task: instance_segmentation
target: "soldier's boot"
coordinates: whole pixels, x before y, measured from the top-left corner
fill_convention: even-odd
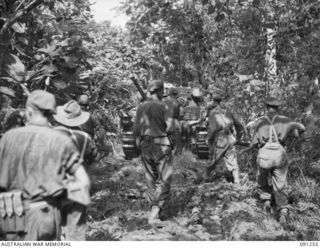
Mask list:
[[[287,208],[283,208],[280,210],[279,217],[279,223],[282,225],[286,225],[287,223],[288,214],[288,210]]]
[[[260,192],[260,198],[263,202],[264,203],[263,206],[263,210],[268,213],[272,213],[271,200],[272,197],[270,193],[264,192]]]
[[[148,222],[150,225],[159,223],[160,222],[162,221],[159,219],[160,207],[156,206],[152,206],[148,219]]]
[[[232,173],[234,181],[233,180],[234,184],[234,185],[239,186],[240,184],[239,170],[233,170]]]

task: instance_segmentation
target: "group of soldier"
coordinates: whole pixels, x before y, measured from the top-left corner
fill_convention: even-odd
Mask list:
[[[95,123],[88,111],[88,96],[82,94],[77,101],[72,100],[61,106],[56,106],[55,96],[45,91],[37,90],[31,92],[26,101],[24,113],[25,126],[18,122],[8,127],[9,112],[14,112],[10,104],[15,94],[10,88],[0,87],[1,103],[1,126],[4,133],[0,140],[0,225],[6,240],[85,240],[86,207],[90,202],[89,190],[90,182],[86,169],[89,164],[100,159],[93,141]],[[189,100],[182,109],[177,88],[170,88],[168,96],[164,101],[164,81],[154,80],[148,84],[148,98],[138,106],[134,123],[135,144],[140,154],[148,189],[145,195],[150,204],[150,211],[148,215],[148,224],[161,224],[160,215],[169,197],[172,178],[174,174],[173,154],[180,154],[186,143],[192,150],[192,133],[196,125],[203,125],[208,129],[206,140],[209,150],[209,162],[204,173],[204,182],[212,182],[212,173],[220,162],[224,162],[228,171],[232,173],[235,188],[241,187],[241,182],[235,144],[247,130],[235,115],[222,104],[224,100],[221,94],[211,95],[211,101],[202,115],[199,109],[202,102],[202,94],[200,89],[193,89]],[[291,135],[298,137],[306,130],[302,123],[292,122],[289,118],[279,115],[280,103],[276,98],[269,98],[264,100],[267,114],[254,121],[251,148],[258,147],[258,186],[261,199],[268,205],[273,198],[279,214],[279,222],[286,224],[289,209],[286,188],[288,168],[288,158],[284,147],[286,139]],[[271,186],[268,179],[271,175]],[[276,162],[273,157],[280,158]]]
[[[212,182],[212,173],[219,164],[223,161],[228,171],[232,174],[235,188],[241,187],[241,183],[235,145],[248,130],[231,111],[223,106],[223,94],[212,94],[211,99],[211,104],[207,104],[205,114],[201,115],[202,95],[200,88],[193,89],[189,100],[182,109],[179,100],[179,92],[174,88],[169,89],[168,97],[164,98],[164,83],[160,80],[150,81],[148,89],[149,98],[138,107],[134,127],[134,133],[136,145],[140,152],[148,187],[147,195],[149,200],[151,209],[148,219],[150,224],[161,223],[160,215],[165,203],[169,197],[174,167],[172,160],[172,153],[181,153],[182,145],[187,145],[190,151],[195,143],[192,139],[195,125],[205,125],[207,129],[206,141],[209,148],[209,162],[204,173],[204,182]],[[258,190],[260,199],[264,202],[265,209],[269,207],[273,198],[278,212],[279,223],[283,224],[287,223],[289,205],[286,189],[287,184],[288,160],[285,148],[285,142],[289,136],[300,137],[305,130],[304,125],[279,114],[281,102],[274,98],[270,97],[264,100],[266,108],[266,114],[253,122],[251,126],[253,133],[251,144],[248,150],[258,148],[257,164],[258,168]],[[271,185],[269,182],[271,177]]]
[[[4,239],[9,240],[85,240],[86,220],[86,207],[90,202],[89,189],[90,181],[85,168],[89,165],[100,158],[93,141],[94,131],[94,124],[89,112],[85,111],[88,106],[88,96],[82,94],[77,101],[71,100],[61,106],[56,106],[56,100],[54,95],[42,90],[36,90],[30,93],[26,101],[21,123],[12,117],[18,111],[10,107],[16,93],[7,87],[0,87],[1,107],[1,127],[3,134],[0,140],[0,232]],[[11,123],[10,118],[14,119]]]

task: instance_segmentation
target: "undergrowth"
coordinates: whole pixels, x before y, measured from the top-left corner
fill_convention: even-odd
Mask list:
[[[234,188],[228,177],[230,176],[223,164],[217,167],[210,183],[204,183],[203,176],[208,161],[199,161],[191,152],[185,151],[180,155],[173,157],[174,173],[171,191],[171,197],[160,216],[164,223],[164,227],[158,228],[148,225],[147,221],[149,206],[144,197],[146,187],[143,168],[139,159],[128,161],[110,158],[103,163],[89,171],[92,181],[92,187],[91,191],[93,203],[88,209],[88,230],[87,235],[89,240],[315,240],[320,237],[319,196],[319,185],[317,179],[310,177],[302,167],[303,159],[291,161],[289,167],[288,193],[291,206],[288,225],[283,228],[277,221],[278,216],[274,207],[272,214],[264,211],[262,202],[257,198],[256,165],[252,164],[254,160],[254,153],[239,156],[241,187]]]

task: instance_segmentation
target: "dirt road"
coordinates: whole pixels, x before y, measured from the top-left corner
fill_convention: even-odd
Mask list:
[[[245,173],[241,174],[242,180],[241,187],[235,188],[228,180],[228,176],[223,169],[219,170],[211,183],[202,183],[202,176],[205,163],[196,160],[189,154],[174,159],[176,166],[171,198],[167,205],[166,209],[162,214],[163,226],[151,226],[147,224],[148,207],[143,195],[146,188],[143,171],[138,159],[133,161],[110,159],[104,163],[91,168],[89,172],[92,182],[92,203],[88,211],[88,225],[87,240],[128,240],[132,241],[139,240],[224,240],[320,240],[320,218],[318,205],[311,201],[307,202],[296,196],[297,192],[292,190],[289,197],[292,207],[288,224],[284,229],[276,220],[276,213],[266,213],[256,195],[256,186],[254,181],[248,178]]]

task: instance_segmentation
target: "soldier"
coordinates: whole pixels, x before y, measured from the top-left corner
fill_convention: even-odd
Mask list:
[[[92,140],[99,129],[100,131],[101,126],[99,121],[98,120],[94,115],[90,115],[88,121],[81,125],[80,124],[80,129],[85,132],[91,135]],[[89,109],[89,98],[87,95],[83,94],[79,96],[78,101],[78,102],[81,107],[82,111],[88,111]]]
[[[29,96],[26,103],[26,110],[27,126],[13,129],[4,134],[0,142],[0,199],[1,225],[5,232],[7,240],[59,240],[61,228],[60,208],[61,200],[66,192],[66,188],[63,181],[68,175],[74,178],[76,184],[70,185],[68,190],[67,197],[75,200],[84,201],[89,201],[88,197],[89,191],[89,179],[81,163],[80,157],[76,147],[68,137],[50,128],[48,119],[56,112],[56,106],[55,97],[51,94],[41,90],[35,90]],[[84,189],[79,194],[71,192],[79,192],[78,189]]]
[[[166,104],[169,112],[170,112],[170,116],[173,120],[174,124],[174,129],[173,142],[175,145],[175,154],[181,154],[182,149],[181,136],[181,129],[179,121],[180,119],[180,104],[177,100],[179,93],[177,89],[175,88],[170,88],[169,91],[168,95],[169,95],[165,101]]]
[[[181,114],[181,116],[183,142],[184,143],[186,148],[191,149],[194,153],[195,145],[196,141],[195,140],[196,125],[200,124],[203,119],[205,119],[201,115],[201,111],[200,104],[202,101],[202,93],[200,89],[198,88],[194,88],[191,95],[191,99],[188,104],[183,110]]]
[[[209,180],[211,172],[216,168],[217,164],[221,162],[223,158],[228,171],[232,172],[235,186],[240,183],[239,174],[239,168],[237,160],[236,150],[234,145],[236,141],[234,134],[234,127],[237,135],[237,139],[241,139],[240,138],[244,130],[243,126],[233,113],[226,109],[221,106],[222,97],[218,95],[213,96],[214,105],[211,105],[209,109],[208,122],[208,134],[209,156],[210,164],[207,168],[205,178],[207,180]]]
[[[173,171],[173,167],[171,163],[172,155],[172,149],[170,141],[168,137],[171,132],[172,134],[173,122],[170,113],[166,111],[166,107],[162,100],[164,92],[164,83],[158,79],[149,83],[148,90],[150,93],[150,98],[138,107],[137,113],[134,125],[134,133],[137,148],[141,151],[141,159],[145,169],[145,174],[147,182],[148,190],[146,194],[148,199],[151,204],[151,210],[148,221],[151,225],[159,222],[159,214],[169,196],[171,184],[171,179]]]
[[[258,186],[261,193],[260,198],[265,201],[265,206],[270,206],[271,194],[272,191],[275,201],[277,210],[279,214],[279,221],[281,224],[285,224],[287,220],[288,210],[288,202],[287,195],[285,192],[288,167],[288,161],[285,149],[283,147],[286,140],[290,133],[292,133],[297,130],[302,133],[306,128],[301,123],[293,122],[287,117],[279,115],[279,108],[281,104],[276,98],[267,98],[265,102],[267,112],[266,115],[258,119],[255,124],[253,135],[252,147],[253,145],[259,148],[257,161],[258,165]],[[279,163],[275,163],[273,160],[278,156],[273,155],[265,156],[263,154],[267,147],[268,142],[275,142],[281,145],[278,150],[280,155]],[[269,175],[271,175],[272,187],[269,186]],[[267,161],[272,161],[273,166],[267,166]],[[274,147],[272,151],[275,151]],[[282,154],[280,154],[282,150]]]
[[[81,129],[78,127],[85,123],[89,120],[90,116],[89,112],[82,111],[80,105],[76,101],[72,100],[63,105],[57,107],[57,114],[53,116],[56,121],[57,122],[62,125],[55,128],[57,130],[70,137],[80,152],[80,157],[83,161],[86,168],[92,163],[98,160],[99,158],[97,151],[89,134],[79,130]],[[85,240],[86,220],[86,206],[79,203],[67,200],[68,201],[63,202],[62,217],[62,235],[65,240],[74,241],[80,241]]]

